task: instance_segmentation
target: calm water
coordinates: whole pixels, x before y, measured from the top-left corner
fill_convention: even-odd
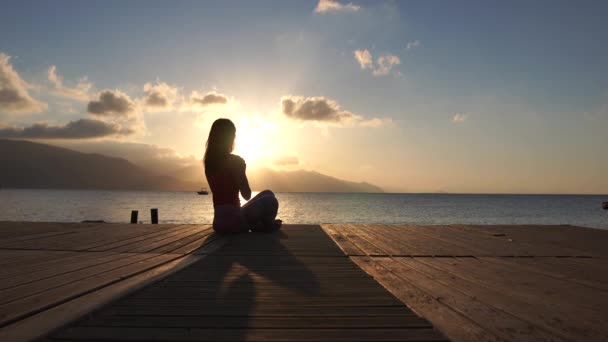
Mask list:
[[[286,223],[396,223],[421,224],[569,224],[608,229],[608,211],[602,210],[601,203],[608,200],[608,196],[548,195],[467,195],[445,194],[345,194],[323,193],[279,193],[280,208],[279,216]],[[22,190],[2,189],[0,193],[0,221],[47,221],[78,222],[84,220],[104,220],[108,222],[129,222],[131,210],[139,210],[141,221],[149,221],[149,208],[159,208],[160,223],[211,223],[213,214],[211,196],[200,196],[193,192],[141,192],[119,191],[43,190]]]

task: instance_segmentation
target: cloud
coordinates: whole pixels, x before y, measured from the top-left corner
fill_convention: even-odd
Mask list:
[[[299,160],[297,157],[293,156],[283,156],[274,160],[274,164],[276,165],[283,166],[288,166],[297,165],[299,164]]]
[[[18,138],[41,139],[77,139],[98,138],[112,136],[122,136],[134,133],[129,129],[124,129],[117,125],[98,120],[90,119],[79,119],[81,120],[71,121],[64,125],[52,126],[45,123],[39,123],[26,127],[0,127],[0,138]]]
[[[225,95],[215,92],[210,92],[204,95],[194,91],[190,97],[190,101],[194,104],[202,107],[212,105],[221,104],[225,104],[229,101]]]
[[[0,53],[0,111],[15,113],[35,113],[43,111],[47,108],[47,104],[39,101],[33,98],[29,95],[28,90],[31,86],[21,78],[17,72],[13,68],[9,61],[11,57],[3,53]]]
[[[373,75],[380,76],[387,75],[395,65],[399,65],[401,63],[399,57],[394,55],[385,55],[380,57],[376,60],[377,66],[373,71]]]
[[[375,128],[392,124],[392,119],[388,118],[374,118],[367,120],[363,120],[359,122],[359,126]]]
[[[200,93],[194,90],[191,94],[189,100],[183,101],[179,108],[180,111],[201,111],[205,110],[209,108],[218,109],[217,106],[227,106],[226,109],[231,108],[235,104],[234,99],[229,99],[226,95],[219,93],[215,91],[211,91],[206,93]]]
[[[68,87],[63,84],[63,78],[58,74],[55,64],[49,67],[47,74],[48,74],[48,79],[53,85],[52,93],[58,96],[75,99],[76,100],[85,101],[89,100],[89,92],[92,87],[92,83],[88,82],[86,76],[79,80],[74,88]]]
[[[468,115],[469,114],[456,114],[452,117],[452,121],[456,123],[460,123],[465,121],[467,119]]]
[[[417,48],[421,45],[421,42],[418,40],[416,40],[412,42],[408,42],[406,46],[406,49],[409,50]]]
[[[144,101],[144,103],[147,109],[156,110],[168,110],[172,109],[178,95],[178,89],[167,84],[163,82],[158,81],[154,84],[150,83],[146,83],[144,86],[144,91],[146,94]]]
[[[339,105],[336,101],[323,97],[306,97],[289,95],[281,97],[281,112],[287,117],[295,120],[329,124],[344,125],[356,125],[366,127],[379,127],[388,123],[393,122],[388,118],[373,118],[365,120],[362,116],[341,109]]]
[[[355,58],[358,62],[360,65],[361,69],[365,69],[372,68],[373,66],[373,61],[372,56],[368,49],[364,49],[366,50],[355,50],[354,53]]]
[[[114,115],[119,116],[127,116],[135,110],[135,105],[128,95],[117,90],[103,90],[99,95],[99,99],[97,100],[90,101],[87,106],[87,111],[92,114],[100,116],[110,116]]]
[[[372,70],[372,74],[376,76],[383,76],[389,74],[393,67],[400,64],[401,62],[398,56],[389,54],[378,57],[374,66],[372,54],[367,49],[363,50],[354,50],[354,55],[362,70],[368,69]],[[397,72],[397,76],[401,73]]]
[[[348,12],[353,12],[357,11],[361,9],[361,7],[352,3],[343,4],[335,0],[320,0],[316,7],[314,11],[316,13],[323,14],[327,13]]]
[[[359,119],[360,117],[347,111],[342,111],[337,103],[333,100],[321,97],[282,96],[281,99],[281,103],[282,113],[290,118],[302,121],[331,122],[334,123],[345,123]]]

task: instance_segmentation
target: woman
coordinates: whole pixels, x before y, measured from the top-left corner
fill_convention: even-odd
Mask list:
[[[204,158],[205,174],[213,196],[214,213],[213,228],[217,233],[237,233],[250,231],[269,232],[279,229],[281,225],[281,220],[275,220],[278,209],[278,202],[273,192],[269,190],[262,191],[251,200],[251,191],[246,174],[246,165],[244,160],[240,157],[231,153],[233,149],[236,132],[235,125],[228,119],[218,119],[212,125],[206,145],[206,150]],[[240,206],[239,191],[243,198],[250,200],[241,208]]]

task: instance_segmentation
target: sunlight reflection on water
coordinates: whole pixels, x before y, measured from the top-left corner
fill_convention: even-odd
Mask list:
[[[601,210],[601,202],[606,200],[606,196],[520,195],[465,195],[443,194],[347,194],[325,193],[277,193],[280,204],[279,217],[286,223],[397,223],[420,224],[569,224],[608,229],[608,211]],[[150,208],[158,208],[160,223],[210,223],[213,217],[212,198],[192,192],[101,191],[69,190],[24,190],[2,189],[0,193],[0,220],[76,222],[84,220],[103,220],[107,222],[129,222],[130,210],[139,210],[139,219],[144,222],[150,222]]]

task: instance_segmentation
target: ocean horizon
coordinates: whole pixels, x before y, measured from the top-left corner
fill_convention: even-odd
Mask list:
[[[351,223],[362,224],[396,224],[429,225],[464,224],[521,225],[574,225],[593,228],[608,229],[608,211],[602,209],[602,202],[608,200],[608,195],[538,194],[474,194],[428,193],[297,193],[276,193],[280,203],[278,218],[289,224]],[[68,190],[63,189],[1,189],[0,194],[0,221],[80,222],[86,220],[100,220],[113,223],[129,223],[131,210],[139,210],[139,220],[144,223],[150,223],[150,208],[159,208],[159,223],[183,224],[192,223],[211,223],[213,218],[212,195],[198,195],[193,191]]]

